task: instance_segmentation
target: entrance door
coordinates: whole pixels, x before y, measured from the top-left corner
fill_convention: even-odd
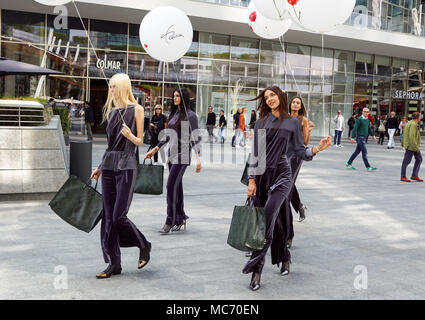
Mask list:
[[[101,124],[103,116],[103,108],[106,102],[108,93],[108,84],[105,80],[92,79],[94,80],[90,80],[90,104],[93,109],[94,113],[94,120],[95,124],[93,130],[94,132],[99,133],[105,133],[105,124]]]

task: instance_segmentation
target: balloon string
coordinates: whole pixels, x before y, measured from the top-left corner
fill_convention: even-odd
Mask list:
[[[97,54],[86,27],[83,21],[82,17],[78,8],[75,2],[75,0],[72,0],[72,4],[73,3],[78,15],[85,32],[89,41],[90,48],[92,49],[95,56],[98,61],[99,59],[99,58]],[[103,68],[101,68],[101,71],[103,75],[104,79],[107,83],[108,88],[109,90],[109,82],[107,78]],[[118,112],[120,116],[123,123],[125,124],[125,121],[121,112]],[[127,109],[125,109],[124,114],[125,116],[125,113]]]
[[[293,72],[293,70],[289,60],[286,58],[284,42],[283,41],[284,37],[282,36],[278,38],[281,45],[284,55],[284,64],[285,72],[288,73],[287,65],[288,63],[289,69],[289,70],[292,76],[296,86],[297,92],[298,90],[299,95],[301,95],[301,91],[298,85],[297,81]],[[309,107],[307,103],[306,111],[307,115],[305,116],[308,118],[309,111]]]
[[[324,47],[324,35],[322,31],[321,35],[322,47],[322,99],[323,123],[323,129],[325,129],[325,122],[326,124],[325,117],[325,80],[324,76],[325,70],[325,66]]]
[[[81,15],[77,6],[75,2],[75,0],[71,0],[74,5],[80,20],[89,41],[89,44],[94,53],[95,56],[97,60],[99,60],[98,56],[91,40],[88,32],[86,26],[85,26]],[[107,78],[103,68],[101,68],[104,78],[108,85],[108,89],[109,87],[109,82]]]

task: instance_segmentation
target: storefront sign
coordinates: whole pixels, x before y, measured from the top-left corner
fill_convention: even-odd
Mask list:
[[[119,61],[109,61],[107,60],[107,56],[106,53],[103,60],[99,59],[98,59],[96,63],[96,67],[99,69],[103,69],[120,70],[121,68],[121,62]]]
[[[394,93],[394,98],[406,99],[411,100],[422,100],[423,98],[423,93],[415,92],[410,92],[403,90],[396,90]]]

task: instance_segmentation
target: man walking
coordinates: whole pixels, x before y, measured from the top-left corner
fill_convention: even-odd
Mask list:
[[[423,182],[423,180],[419,178],[419,171],[422,160],[420,149],[420,144],[421,140],[419,127],[419,123],[421,119],[421,114],[415,111],[412,115],[412,120],[407,123],[404,130],[402,141],[402,147],[405,148],[405,152],[403,161],[401,169],[401,181],[406,182],[411,182],[412,179],[419,182]],[[410,181],[406,176],[406,170],[411,161],[413,156],[415,157],[415,163]]]
[[[216,124],[216,115],[213,111],[212,105],[208,107],[208,112],[206,125],[209,136],[209,141],[211,144],[213,136],[215,140],[216,143],[218,141],[218,137],[214,135],[213,131]]]
[[[367,154],[366,143],[366,139],[369,134],[374,138],[376,144],[377,140],[372,129],[368,118],[369,110],[368,108],[364,108],[360,117],[356,121],[352,132],[351,141],[352,145],[355,141],[354,138],[356,138],[357,144],[356,150],[354,152],[351,156],[346,165],[347,168],[356,169],[352,164],[354,160],[358,155],[361,151],[362,155],[363,161],[366,167],[367,171],[374,171],[377,169],[371,166],[368,161]]]
[[[92,109],[87,101],[85,101],[84,106],[84,111],[85,123],[88,139],[89,140],[93,140],[91,126],[94,125],[94,118],[93,109]]]
[[[354,127],[355,121],[356,123],[357,115],[358,114],[354,113],[353,114],[348,121],[348,123],[347,123],[349,128],[348,137],[349,138],[351,137],[351,133]]]
[[[335,147],[342,147],[341,142],[341,137],[343,132],[345,128],[344,118],[342,115],[342,114],[341,110],[338,110],[337,114],[334,119],[334,127],[335,131],[334,136],[334,143]]]
[[[394,135],[399,126],[399,124],[397,119],[395,116],[395,112],[391,112],[390,114],[390,118],[387,119],[387,130],[389,137],[388,146],[387,144],[387,149],[391,149],[395,147]]]

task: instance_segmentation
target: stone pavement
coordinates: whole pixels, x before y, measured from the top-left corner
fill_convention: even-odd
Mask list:
[[[279,269],[271,264],[268,255],[262,278],[262,288],[254,293],[247,288],[251,276],[240,273],[245,261],[244,253],[236,251],[225,243],[234,205],[244,204],[246,187],[239,183],[242,172],[245,149],[232,149],[227,142],[223,148],[224,163],[221,163],[221,145],[214,145],[218,160],[209,165],[210,149],[207,143],[203,145],[204,168],[199,175],[191,165],[184,178],[185,209],[189,217],[186,232],[161,236],[156,232],[164,224],[166,208],[165,194],[158,196],[135,195],[128,215],[152,243],[151,261],[144,270],[137,270],[138,249],[134,248],[122,248],[123,274],[104,280],[97,280],[94,275],[105,268],[100,247],[99,226],[88,235],[69,226],[51,211],[47,201],[0,202],[0,299],[327,299],[425,299],[424,273],[425,265],[425,214],[422,203],[425,184],[399,182],[399,175],[403,152],[399,146],[394,151],[370,142],[368,146],[370,163],[379,169],[375,172],[366,172],[360,155],[354,163],[358,170],[350,171],[344,166],[355,147],[345,142],[343,148],[332,147],[320,154],[311,163],[304,163],[297,184],[302,199],[307,206],[307,219],[301,223],[294,221],[295,237],[292,252],[291,274],[283,278],[279,274]],[[92,166],[97,166],[105,148],[105,138],[95,137]],[[67,267],[68,289],[55,288],[58,274],[64,275],[59,266]],[[362,290],[354,283],[367,284],[367,289]],[[237,164],[230,163],[232,158],[237,160]],[[147,150],[144,145],[141,155]],[[423,168],[420,175],[425,176]],[[358,281],[360,275],[363,282]]]

